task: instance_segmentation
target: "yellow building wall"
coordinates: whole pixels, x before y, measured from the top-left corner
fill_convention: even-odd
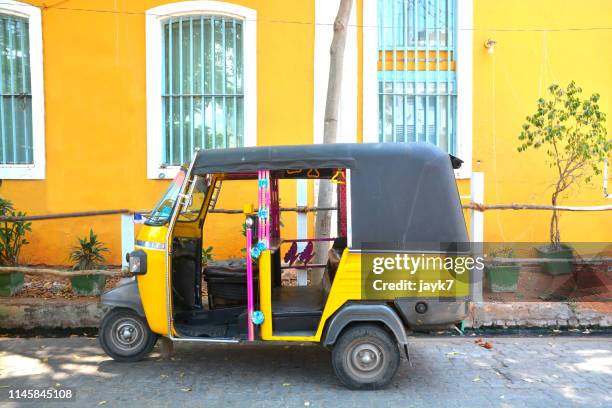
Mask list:
[[[542,150],[518,153],[516,149],[521,126],[526,115],[536,112],[536,100],[547,92],[547,86],[554,82],[565,86],[573,79],[583,88],[585,98],[596,92],[601,94],[600,107],[612,119],[612,30],[596,28],[609,27],[612,14],[612,2],[607,0],[586,0],[577,2],[566,0],[474,0],[473,61],[473,170],[485,172],[485,203],[549,203],[554,173],[544,162],[546,153]],[[517,242],[548,241],[550,211],[485,211],[485,240]],[[560,219],[561,239],[565,241],[609,242],[612,237],[612,212],[564,212]],[[600,174],[589,186],[584,184],[569,192],[561,204],[583,206],[612,204],[612,200],[603,197],[603,178]],[[489,37],[497,42],[494,54],[488,54],[483,44]],[[608,122],[608,134],[612,135],[612,123]]]
[[[151,209],[169,182],[146,178],[146,155],[145,10],[169,2],[148,0],[69,0],[30,2],[38,6],[49,6],[42,9],[46,133],[46,179],[38,181],[3,180],[0,195],[13,201],[18,209],[34,214],[125,208],[135,210]],[[257,0],[238,0],[233,2],[257,10],[257,124],[258,145],[312,143],[314,25],[287,24],[282,21],[314,21],[314,3],[309,1]],[[110,264],[121,263],[120,216],[107,216],[34,222],[29,245],[25,246],[21,258],[22,263],[67,264],[69,248],[77,243],[76,236],[83,236],[92,228],[111,250],[108,257]],[[221,229],[214,237],[207,238],[207,244],[215,246],[215,255],[221,257],[239,253],[244,242],[224,239],[225,230]],[[284,205],[289,206],[295,198],[295,190],[288,186],[283,189]],[[224,201],[229,208],[242,208],[243,197],[237,196]],[[295,216],[284,218],[285,226],[295,231]],[[216,215],[209,221],[220,226],[221,216]],[[231,224],[240,226],[233,214]]]
[[[3,180],[0,195],[13,200],[17,208],[35,214],[122,208],[141,210],[151,208],[169,182],[146,179],[145,11],[168,1],[138,0],[72,0],[52,2],[32,1],[43,8],[43,28],[46,134],[46,180],[37,181]],[[587,93],[600,92],[602,109],[612,118],[612,30],[587,29],[610,26],[611,0],[536,0],[474,0],[473,55],[473,170],[485,173],[485,203],[549,203],[553,173],[544,163],[544,151],[517,153],[517,137],[525,116],[535,111],[536,101],[553,81],[565,85],[573,78]],[[238,4],[257,10],[257,136],[259,145],[312,143],[313,113],[314,1],[234,0]],[[117,265],[121,260],[119,215],[102,217],[35,222],[21,259],[23,263],[66,264],[70,247],[92,227],[110,248],[109,261]],[[549,211],[489,211],[485,213],[485,239],[489,241],[547,241]],[[610,213],[565,213],[561,219],[563,241],[610,241],[612,227]],[[213,215],[206,221],[205,240],[218,258],[239,255],[243,244],[240,234],[240,215]],[[362,48],[363,0],[356,0],[358,58],[357,141],[363,141],[363,55]],[[602,176],[570,192],[564,205],[597,205],[612,204],[602,193]],[[255,201],[233,193],[222,198],[219,208],[240,208],[244,202]],[[295,184],[281,183],[282,206],[295,206]],[[287,236],[295,234],[295,214],[282,215]],[[496,40],[495,54],[488,54],[483,44],[489,38]],[[458,181],[461,195],[470,195],[469,180]],[[314,190],[309,186],[311,202]],[[79,9],[110,11],[96,12]]]

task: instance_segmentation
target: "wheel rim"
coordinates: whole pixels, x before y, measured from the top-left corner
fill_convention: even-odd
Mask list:
[[[369,341],[358,341],[350,346],[346,357],[347,359],[347,366],[352,375],[362,379],[371,379],[377,377],[383,369],[384,365],[384,354],[382,348],[378,345]]]
[[[141,347],[145,340],[145,335],[144,328],[138,320],[131,318],[121,318],[112,325],[110,332],[110,339],[114,347],[119,351],[130,353],[133,352]]]

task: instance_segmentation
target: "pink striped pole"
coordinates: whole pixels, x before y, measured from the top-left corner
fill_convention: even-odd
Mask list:
[[[271,200],[270,191],[270,172],[271,171],[267,170],[264,172],[264,176],[267,181],[267,186],[264,193],[265,195],[265,206],[268,211],[268,216],[265,223],[265,239],[266,247],[269,248],[270,244],[270,221],[269,223],[270,215]]]
[[[258,209],[263,207],[263,188],[258,186]],[[263,224],[262,220],[258,218],[258,240],[262,240],[263,238]],[[258,171],[258,181],[262,180],[263,178],[263,171]]]
[[[252,232],[251,227],[246,227],[246,245],[247,289],[247,316],[248,320],[247,324],[248,328],[248,341],[254,341],[254,325],[252,319],[252,315],[254,310],[253,287],[253,271],[251,255]]]

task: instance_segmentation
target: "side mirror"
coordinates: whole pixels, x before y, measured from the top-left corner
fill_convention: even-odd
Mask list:
[[[129,272],[130,272],[136,275],[144,275],[147,271],[147,255],[145,251],[141,250],[136,250],[128,253]]]

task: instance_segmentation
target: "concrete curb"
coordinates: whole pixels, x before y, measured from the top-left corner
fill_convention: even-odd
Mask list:
[[[470,313],[465,322],[465,327],[472,328],[497,327],[503,328],[518,327],[550,328],[559,327],[612,327],[612,313],[600,311],[602,303],[521,302],[507,303],[478,302],[470,305]],[[22,329],[27,330],[44,328],[53,329],[76,329],[86,327],[97,327],[108,308],[100,304],[98,298],[80,298],[67,300],[61,299],[7,298],[0,300],[0,329]]]
[[[464,325],[471,328],[492,327],[508,328],[513,327],[571,327],[612,327],[612,314],[597,310],[598,306],[605,304],[586,302],[579,303],[551,302],[516,302],[508,303],[486,302],[477,302],[470,305],[470,313]]]
[[[87,327],[97,327],[108,308],[100,304],[98,298],[80,298],[68,300],[60,299],[14,298],[0,299],[0,328],[7,329],[22,329],[27,330],[43,328],[56,329],[69,329]]]

